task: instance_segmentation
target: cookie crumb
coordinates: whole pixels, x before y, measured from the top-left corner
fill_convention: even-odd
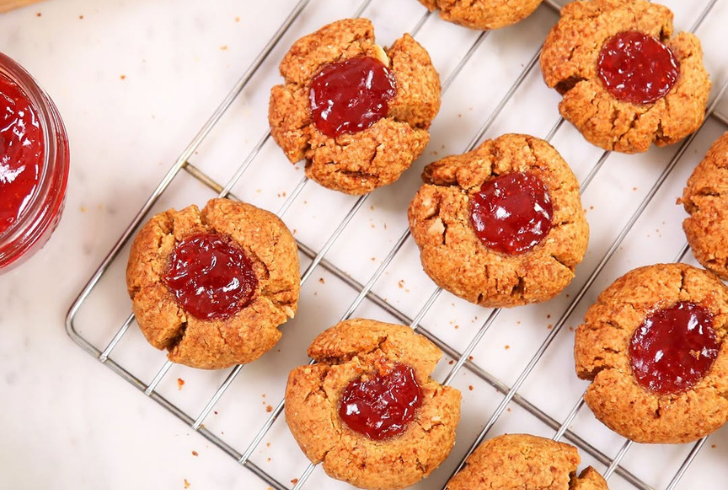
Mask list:
[[[177,381],[178,386],[178,390],[181,390],[185,383],[185,382],[182,378],[178,378]]]
[[[42,15],[42,13],[41,12],[37,12],[36,15],[37,17],[41,17]]]
[[[469,385],[468,389],[471,391],[475,390],[473,389],[475,388],[471,385]]]
[[[238,23],[240,22],[240,17],[238,16],[237,15],[234,19],[235,22]]]
[[[84,16],[83,15],[79,15],[78,19],[79,18],[81,20],[85,19],[84,18]]]
[[[124,74],[120,75],[120,79],[123,80],[127,79],[126,78],[126,76],[127,75]]]
[[[184,480],[184,488],[186,489],[190,487],[190,483],[185,479]]]
[[[505,350],[509,350],[510,349],[510,345],[505,345]]]
[[[325,284],[325,281],[323,277],[322,276],[319,280],[319,283],[324,284]]]
[[[296,485],[298,482],[299,481],[298,478],[295,478],[291,480],[291,483],[294,485]]]
[[[266,411],[267,413],[271,413],[273,411],[273,407],[271,405],[267,405],[266,407]]]
[[[199,456],[198,452],[194,450],[191,451],[192,455],[196,457]]]
[[[226,51],[228,50],[228,46],[226,45],[224,45],[220,47],[221,52],[222,51]]]

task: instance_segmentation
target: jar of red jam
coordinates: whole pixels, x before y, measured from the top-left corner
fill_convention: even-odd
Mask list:
[[[69,169],[69,156],[67,134],[56,106],[24,68],[0,52],[0,273],[8,271],[41,248],[49,238],[59,222],[64,202]]]

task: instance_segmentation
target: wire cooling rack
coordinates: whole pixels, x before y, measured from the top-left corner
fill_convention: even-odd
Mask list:
[[[441,489],[480,441],[505,432],[529,432],[578,445],[585,463],[596,466],[614,489],[672,489],[712,488],[728,479],[728,468],[724,464],[728,443],[725,429],[691,445],[635,445],[604,428],[583,405],[585,383],[575,378],[572,359],[573,331],[600,291],[627,270],[649,263],[679,261],[694,263],[680,226],[684,213],[675,203],[690,173],[712,142],[728,128],[722,96],[728,63],[722,59],[722,29],[728,18],[728,1],[664,2],[675,12],[676,30],[691,30],[701,37],[714,86],[706,124],[681,144],[632,156],[607,153],[591,146],[557,115],[558,95],[544,87],[537,64],[542,41],[558,19],[559,4],[548,0],[526,21],[506,29],[481,33],[445,23],[412,0],[301,0],[261,29],[271,40],[170,169],[70,308],[65,326],[74,342],[277,490],[342,487],[304,459],[281,418],[286,375],[294,367],[307,362],[305,347],[320,332],[344,318],[360,316],[408,324],[437,344],[446,355],[433,376],[463,391],[463,410],[456,447],[446,462],[416,489]],[[418,187],[422,166],[447,154],[466,152],[484,140],[508,132],[529,133],[549,140],[569,162],[578,177],[591,231],[589,251],[572,284],[558,297],[546,303],[505,310],[472,306],[435,287],[420,269],[419,255],[406,227],[406,206]],[[255,363],[222,371],[200,371],[173,364],[145,342],[135,325],[125,288],[124,272],[130,239],[144,220],[163,209],[203,203],[217,195],[246,201],[278,213],[298,239],[302,268],[302,290],[298,317],[283,326],[284,336],[278,346]],[[322,188],[304,178],[301,165],[291,166],[271,139],[266,122],[268,91],[279,79],[276,65],[294,40],[340,17],[371,17],[380,43],[387,45],[406,31],[427,47],[442,77],[443,107],[431,129],[432,139],[425,153],[397,183],[362,197],[345,196]]]

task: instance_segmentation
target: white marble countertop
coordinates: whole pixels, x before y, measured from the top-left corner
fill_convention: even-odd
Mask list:
[[[292,0],[243,1],[227,0],[49,0],[0,16],[0,49],[30,71],[57,104],[68,129],[72,158],[65,213],[49,244],[25,264],[0,278],[0,418],[4,423],[0,440],[0,488],[27,489],[222,489],[267,489],[267,485],[78,347],[67,335],[63,324],[69,306],[174,161],[247,68],[296,1]],[[481,61],[466,66],[467,77],[480,77],[475,89],[454,84],[433,127],[433,140],[423,161],[462,149],[499,100],[488,62],[505,57],[502,79],[514,79],[555,21],[555,14],[544,5],[519,31],[495,32],[479,52]],[[677,147],[647,153],[645,166],[632,165],[635,160],[615,155],[595,181],[601,191],[584,194],[589,214],[604,230],[592,228],[593,244],[582,271],[594,266],[622,225],[610,221],[613,216],[629,217],[650,185],[622,184],[625,173],[651,183]],[[650,206],[645,218],[654,221],[639,228],[657,233],[631,233],[612,264],[595,284],[598,288],[631,267],[654,260],[670,261],[684,241],[679,225],[683,212],[673,205],[688,171],[723,128],[715,124],[702,132],[675,181],[667,180],[663,199],[671,219]],[[566,300],[504,313],[489,338],[473,355],[487,364],[491,358],[480,351],[498,343],[498,356],[488,368],[510,383],[524,365],[510,357],[523,352],[525,360],[538,347]],[[519,119],[515,108],[497,120],[492,132],[521,131],[545,136],[555,121],[558,96],[544,87],[538,73],[533,73],[512,103],[524,105],[543,104],[547,109]],[[423,30],[423,40],[443,78],[452,70],[476,34],[435,20]],[[390,190],[374,193],[373,202],[393,215],[366,215],[362,229],[392,230],[404,225],[402,212],[419,179],[416,169]],[[728,18],[728,0],[721,0],[701,33],[707,37],[706,61],[717,89],[728,73],[721,30]],[[374,1],[369,14],[390,19],[380,27],[389,43],[425,10],[413,0]],[[483,312],[443,294],[442,307],[435,310],[443,338],[460,349],[467,343],[459,318],[478,318]],[[465,394],[463,439],[455,448],[461,456],[493,407],[465,378],[457,378]],[[273,149],[265,155],[282,183],[255,190],[266,207],[275,209],[302,174]],[[583,180],[600,154],[564,126],[553,141]],[[414,251],[407,282],[393,272],[386,295],[395,305],[411,290],[426,299],[432,284],[423,276]],[[692,481],[712,481],[709,471],[728,447],[725,429],[709,440],[713,448],[704,450],[679,488],[690,489]],[[317,11],[303,14],[301,32],[354,11],[359,1],[314,0]],[[564,370],[563,390],[578,397],[585,385],[573,376],[568,333],[551,350],[565,353],[559,360],[548,357],[544,370]],[[275,60],[270,62],[263,81],[253,81],[253,96],[241,104],[263,122],[270,83],[276,80]],[[654,454],[640,448],[630,452],[627,465],[661,479],[662,472]],[[557,407],[549,385],[525,385],[523,390],[563,417],[574,400]],[[623,443],[586,415],[574,422],[585,425],[587,434],[598,433],[612,457]],[[689,28],[699,11],[681,0],[670,0],[680,30]],[[366,279],[386,250],[351,274]],[[541,324],[537,335],[519,333],[522,318]],[[330,193],[324,206],[335,210],[352,201]],[[301,347],[314,335],[307,333],[286,368],[306,360]],[[324,277],[307,285],[309,302],[323,287]],[[666,455],[680,463],[690,447],[685,446]],[[315,231],[309,235],[299,229],[298,238],[315,241],[326,233]],[[498,430],[531,430],[529,426],[508,426],[508,413]],[[257,142],[258,133],[243,135],[245,148]],[[441,38],[460,43],[458,50],[436,42]],[[290,475],[300,474],[302,456],[298,455]],[[214,157],[225,159],[225,151],[207,148]],[[120,298],[119,310],[129,310],[129,300]],[[606,192],[618,188],[625,200]],[[352,239],[367,243],[367,236],[353,235]],[[329,314],[341,315],[348,303]],[[432,481],[445,482],[444,471]],[[330,256],[346,253],[334,247]],[[297,226],[287,215],[289,227]]]

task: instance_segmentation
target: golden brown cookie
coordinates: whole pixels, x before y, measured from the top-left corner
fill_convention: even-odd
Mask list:
[[[577,478],[576,473],[580,458],[577,448],[567,444],[525,434],[501,435],[482,443],[468,458],[463,469],[448,482],[445,490],[609,490],[606,481],[591,467],[587,467]]]
[[[426,166],[423,175],[424,184],[411,202],[408,215],[411,232],[420,249],[423,268],[437,285],[470,302],[490,307],[509,307],[548,300],[564,289],[574,277],[574,268],[584,257],[588,240],[588,226],[580,199],[578,183],[572,171],[556,150],[544,140],[524,135],[509,134],[485,142],[478,148],[462,155],[450,156]],[[525,174],[539,180],[543,185],[553,207],[548,231],[535,246],[519,253],[505,253],[485,243],[477,234],[471,215],[478,193],[484,185],[517,174]],[[486,228],[495,229],[491,221],[484,224]]]
[[[440,384],[429,378],[442,354],[434,344],[408,327],[363,319],[355,319],[342,322],[320,334],[309,347],[308,354],[318,363],[296,368],[290,374],[286,390],[285,407],[286,420],[294,437],[309,460],[316,464],[321,463],[327,475],[361,488],[378,489],[399,489],[413,484],[430,474],[448,455],[454,444],[456,427],[459,421],[461,396],[458,390]],[[382,414],[372,409],[372,398],[361,399],[362,389],[375,395],[374,400],[381,406],[387,405],[386,417],[393,425],[381,421]],[[403,412],[394,408],[404,403],[408,406],[409,422],[396,422]],[[394,384],[403,388],[391,391],[396,395],[382,395],[380,388]],[[412,378],[421,391],[417,397],[412,396]],[[373,418],[365,418],[369,409],[374,411]],[[382,383],[381,376],[394,378]],[[409,379],[409,383],[401,385],[403,379]],[[345,422],[341,411],[349,418]],[[418,400],[419,406],[415,406],[413,400]]]
[[[466,1],[458,0],[418,0],[431,11],[440,10],[440,18],[470,28],[483,30],[500,28],[514,24],[524,19],[533,13],[543,0],[470,0]]]
[[[728,288],[712,273],[683,264],[660,264],[632,270],[617,280],[599,295],[596,303],[589,308],[583,324],[578,327],[575,340],[575,360],[578,377],[592,381],[584,398],[597,418],[614,431],[637,442],[656,443],[680,443],[698,439],[718,429],[728,420],[728,400],[724,397],[728,386],[728,348],[724,341],[728,319]]]
[[[272,136],[292,163],[306,159],[306,176],[328,188],[351,194],[361,195],[396,181],[399,177],[423,151],[429,140],[428,127],[440,108],[440,84],[439,77],[426,50],[407,33],[386,50],[375,44],[373,26],[369,20],[360,18],[337,21],[295,42],[280,64],[280,71],[286,83],[272,88],[269,109],[269,120]],[[388,100],[386,113],[370,126],[357,132],[329,136],[320,130],[312,115],[312,85],[325,71],[344,62],[365,59],[373,59],[389,71],[388,81],[393,81],[394,97]]]
[[[570,2],[561,9],[561,18],[548,35],[540,58],[544,81],[564,96],[559,106],[560,114],[575,126],[589,142],[604,149],[628,153],[645,152],[653,142],[659,146],[665,146],[676,142],[698,129],[704,119],[711,83],[703,64],[703,55],[700,42],[692,33],[680,33],[673,37],[673,14],[667,7],[644,0],[593,0]],[[616,97],[609,91],[600,75],[600,58],[606,45],[617,35],[632,31],[650,36],[667,46],[679,68],[679,75],[667,94],[650,103],[633,103]]]
[[[222,199],[211,199],[201,211],[194,204],[180,211],[169,210],[154,216],[141,228],[133,243],[126,272],[128,292],[133,301],[133,312],[144,336],[155,348],[168,350],[168,357],[171,361],[198,368],[217,369],[255,360],[274,346],[281,336],[277,327],[295,314],[300,290],[300,276],[296,242],[278,216],[249,204]],[[207,273],[199,273],[199,268],[205,268]]]
[[[683,221],[683,227],[694,256],[703,266],[723,279],[728,281],[728,133],[726,133],[714,143],[705,157],[694,170],[685,187],[681,201],[685,209],[690,216]]]

